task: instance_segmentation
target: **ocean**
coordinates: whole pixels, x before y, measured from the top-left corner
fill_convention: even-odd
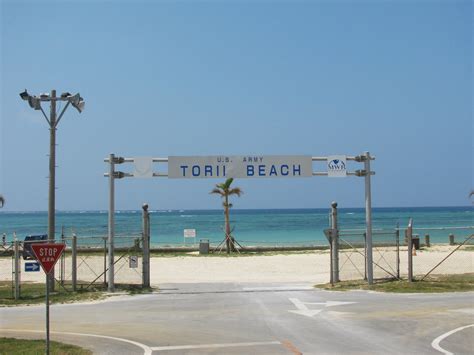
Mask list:
[[[329,227],[329,209],[235,209],[230,211],[234,238],[243,245],[328,245],[323,230]],[[447,243],[449,232],[461,236],[471,234],[473,230],[421,230],[417,228],[461,227],[474,225],[474,208],[470,206],[460,207],[376,208],[372,208],[373,229],[394,229],[399,222],[400,227],[406,227],[410,216],[414,221],[415,232],[423,236],[429,232],[432,242]],[[222,210],[151,210],[150,214],[151,222],[151,246],[178,245],[184,244],[183,229],[196,229],[196,243],[201,239],[207,239],[213,244],[219,243],[224,237],[224,216]],[[56,234],[60,238],[62,227],[67,238],[74,233],[79,237],[106,237],[108,216],[107,211],[58,211],[56,215]],[[47,212],[9,212],[1,211],[0,216],[0,234],[5,233],[7,241],[13,240],[14,232],[20,241],[28,234],[47,234]],[[116,236],[139,236],[141,232],[141,211],[131,211],[116,211],[115,228]],[[365,210],[361,208],[342,208],[338,210],[339,229],[365,229]],[[192,244],[194,239],[186,239],[186,244]]]

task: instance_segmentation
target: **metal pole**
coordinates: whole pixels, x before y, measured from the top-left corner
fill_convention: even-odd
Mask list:
[[[413,259],[412,250],[413,246],[412,237],[412,230],[413,222],[412,218],[410,218],[407,230],[407,234],[408,254],[408,282],[413,282]]]
[[[143,240],[143,248],[142,269],[142,287],[150,287],[150,252],[149,247],[150,233],[148,204],[144,203],[142,207],[143,209],[143,223],[142,227],[143,233],[142,232]]]
[[[396,232],[396,264],[397,278],[400,279],[400,254],[399,256],[400,250],[400,246],[399,237],[400,233],[399,228],[399,224],[397,221]]]
[[[332,259],[333,265],[332,264],[333,279],[332,277],[334,283],[339,282],[339,266],[338,243],[338,237],[337,214],[337,202],[332,202],[331,207],[331,233],[332,239],[331,237],[332,249]]]
[[[62,286],[64,285],[65,269],[65,262],[66,254],[65,252],[61,254],[60,274],[60,281]],[[63,225],[61,229],[61,241],[64,245],[65,244],[64,225]]]
[[[75,234],[73,234],[72,241],[72,259],[71,263],[72,273],[72,290],[75,291],[77,290],[77,238]]]
[[[370,176],[371,178],[370,161],[371,157],[369,152],[365,152],[364,168],[365,170],[365,194],[366,216],[366,246],[367,250],[366,255],[367,275],[368,283],[369,285],[373,284],[373,267],[372,244],[372,227],[371,204],[371,183]]]
[[[114,212],[114,194],[115,166],[114,162],[115,158],[114,154],[110,154],[109,157],[109,204],[108,227],[108,286],[108,292],[115,292],[114,279]]]
[[[103,238],[104,242],[104,258],[103,262],[104,262],[103,268],[104,278],[104,287],[107,283],[107,238],[105,237]]]
[[[16,240],[14,242],[14,297],[17,301],[20,297],[20,266],[19,249],[19,245],[20,241]]]
[[[46,274],[46,355],[50,355],[50,342],[49,315],[49,283],[50,281],[49,274]]]
[[[49,242],[53,242],[55,238],[55,175],[56,153],[56,90],[51,90],[50,119],[50,145],[49,168],[49,186],[48,209],[48,238]],[[54,269],[48,276],[52,282],[49,283],[49,287],[51,287],[51,291],[54,291]]]

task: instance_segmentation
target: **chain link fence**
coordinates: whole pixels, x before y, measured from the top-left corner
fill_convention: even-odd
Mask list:
[[[68,237],[55,241],[66,244],[66,249],[54,267],[55,285],[56,290],[60,292],[67,292],[95,287],[104,287],[107,283],[108,258],[107,253],[107,238],[97,237]],[[10,294],[12,298],[19,298],[21,294],[21,285],[27,283],[45,283],[45,275],[30,252],[32,243],[45,243],[41,240],[32,242],[16,241],[1,244],[0,251],[0,287],[3,295]],[[143,262],[143,237],[135,237],[116,236],[114,244],[114,279],[116,285],[142,285]]]
[[[413,228],[412,242],[413,246],[411,252],[406,247],[407,258],[412,258],[412,270],[413,280],[421,280],[436,279],[436,275],[463,274],[470,273],[474,273],[474,241],[473,226],[468,226],[464,227],[450,227],[428,228]],[[407,270],[407,274],[411,271]]]
[[[351,229],[353,230],[342,230],[338,231],[339,281],[349,280],[367,279],[366,260],[366,250],[365,248],[366,238],[365,230]],[[374,278],[399,278],[399,262],[400,258],[399,239],[399,234],[397,229],[380,229],[372,231],[373,258],[373,268]]]

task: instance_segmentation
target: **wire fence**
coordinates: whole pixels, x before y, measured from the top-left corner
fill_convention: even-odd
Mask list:
[[[340,230],[338,236],[339,280],[346,280],[367,279],[366,256],[366,235],[365,230]],[[399,278],[399,232],[395,229],[374,229],[372,234],[373,258],[373,272],[375,278]]]
[[[406,249],[407,254],[411,253],[413,268],[413,280],[436,279],[437,275],[474,273],[474,234],[472,234],[474,226],[466,226],[464,227],[417,228],[413,228],[415,243],[411,251]],[[433,232],[439,233],[441,230],[445,235],[445,242],[439,243],[432,243],[430,236]],[[422,240],[419,239],[422,234],[424,236]]]
[[[107,285],[108,258],[107,253],[108,247],[106,238],[100,237],[72,237],[64,238],[55,241],[66,244],[66,249],[54,267],[55,287],[59,292],[68,292],[92,287],[103,286]],[[22,284],[29,283],[45,283],[45,277],[31,252],[31,244],[46,241],[14,241],[7,243],[2,243],[0,250],[0,286],[4,291],[10,288],[12,297],[20,297]],[[143,237],[115,237],[114,279],[115,284],[132,285],[141,285],[143,280],[142,276],[143,268]]]

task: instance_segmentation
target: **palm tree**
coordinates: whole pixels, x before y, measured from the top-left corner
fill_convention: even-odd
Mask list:
[[[0,208],[2,208],[4,206],[5,200],[3,196],[4,195],[0,195]]]
[[[214,194],[219,194],[224,200],[223,204],[225,217],[225,229],[227,254],[231,251],[235,251],[235,241],[231,234],[230,222],[229,217],[230,209],[233,205],[229,203],[229,196],[236,195],[240,197],[243,192],[239,187],[231,188],[231,185],[233,181],[233,178],[228,178],[225,182],[220,184],[216,184],[216,187],[209,193]]]

